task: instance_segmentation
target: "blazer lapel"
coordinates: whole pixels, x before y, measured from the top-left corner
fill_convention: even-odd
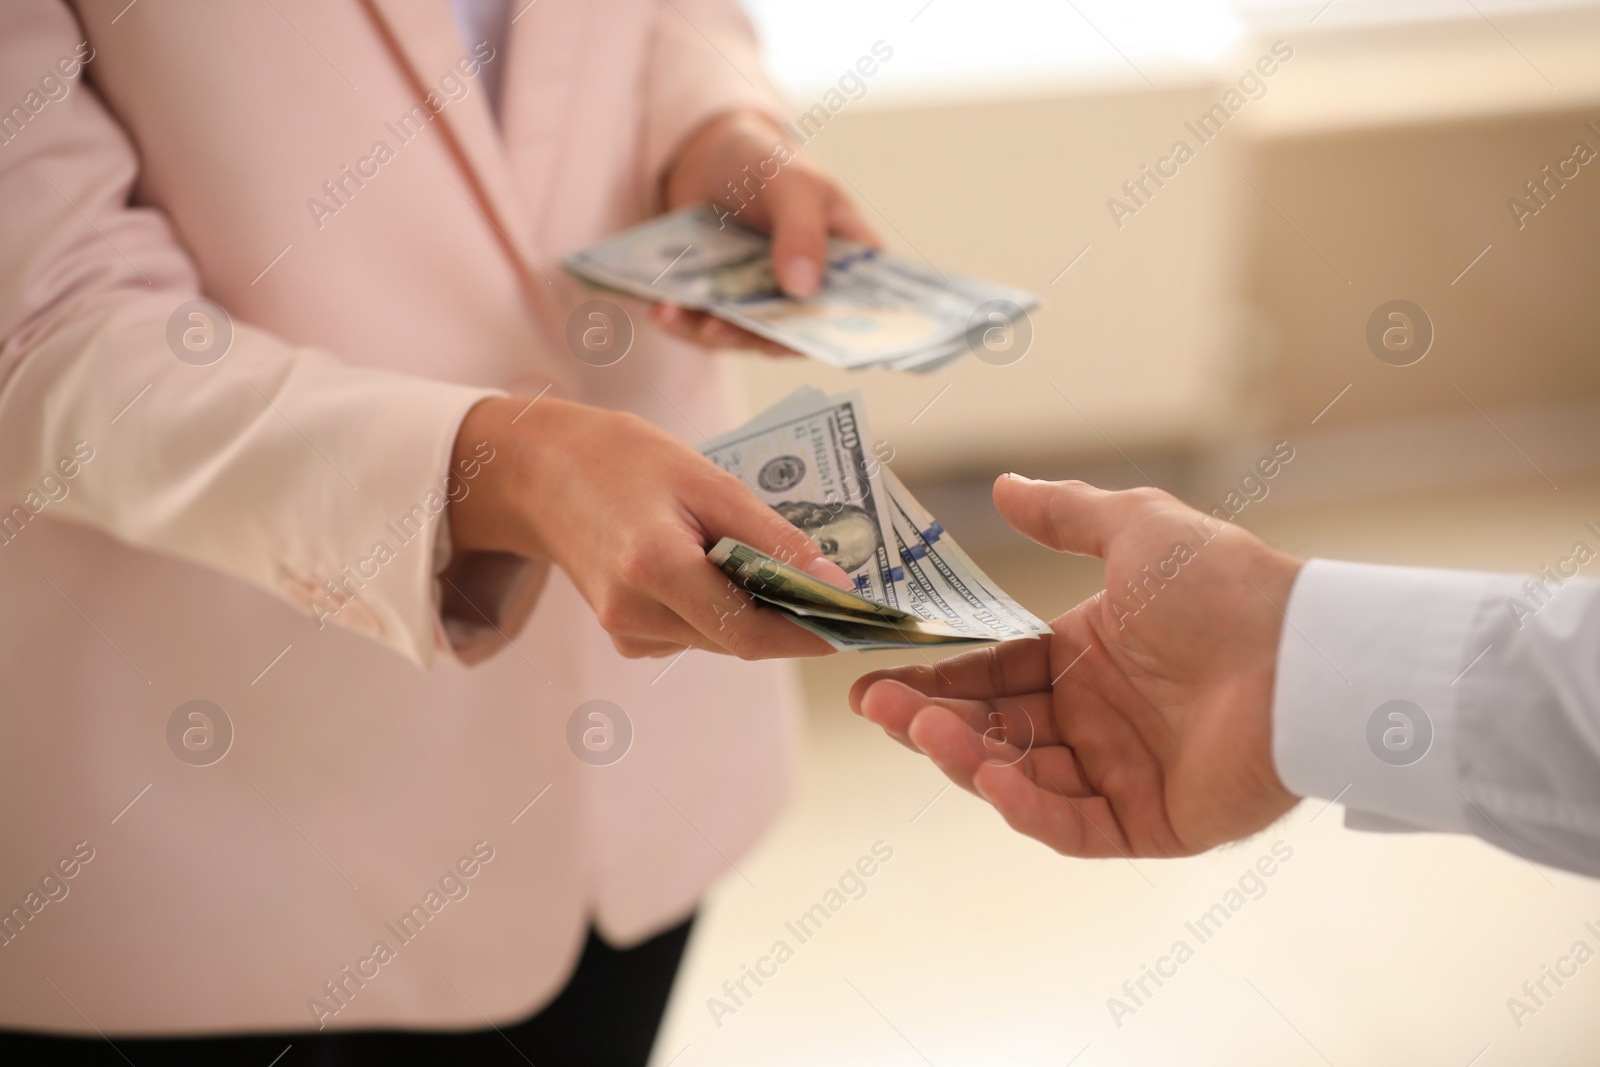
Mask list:
[[[512,171],[481,84],[474,84],[472,93],[463,99],[449,102],[434,116],[443,137],[462,162],[467,184],[457,191],[469,198],[509,246],[526,280],[529,272],[542,277],[534,263],[531,235]],[[407,74],[419,103],[425,102],[431,93],[440,98],[439,79],[448,71],[461,78],[456,62],[471,55],[471,49],[462,43],[447,3],[442,0],[425,4],[414,0],[361,0],[383,38]],[[497,54],[491,62],[506,63],[508,56]],[[542,288],[548,280],[527,279]]]

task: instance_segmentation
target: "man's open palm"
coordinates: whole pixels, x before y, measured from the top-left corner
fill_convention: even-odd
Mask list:
[[[903,742],[929,755],[954,782],[988,799],[1014,828],[1072,856],[1186,856],[1261,829],[1294,805],[1273,768],[1269,727],[1273,680],[1284,609],[1299,563],[1233,525],[1223,524],[1152,488],[1110,493],[1078,482],[1047,483],[1006,476],[995,483],[995,505],[1015,529],[1052,549],[1097,556],[1106,560],[1106,589],[1054,620],[1050,637],[1008,643],[956,656],[934,667],[916,666],[876,672],[859,679],[850,693],[851,706]]]

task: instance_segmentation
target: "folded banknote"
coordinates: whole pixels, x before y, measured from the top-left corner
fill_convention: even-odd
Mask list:
[[[807,300],[795,300],[780,292],[772,272],[769,235],[720,218],[713,208],[702,205],[667,214],[568,256],[562,263],[570,273],[590,283],[654,302],[667,302],[710,313],[758,335],[835,366],[853,368],[881,365],[897,370],[929,371],[982,348],[997,329],[1015,329],[1040,302],[1033,294],[999,284],[954,275],[841,238],[829,238],[828,260],[819,292]]]
[[[832,396],[806,387],[765,411],[740,428],[706,443],[701,450],[712,462],[739,477],[783,519],[806,532],[821,551],[843,569],[852,582],[853,592],[834,588],[745,543],[723,538],[707,554],[742,589],[841,650],[964,644],[1032,637],[1049,632],[1049,627],[1006,594],[973,561],[877,457],[859,392]]]

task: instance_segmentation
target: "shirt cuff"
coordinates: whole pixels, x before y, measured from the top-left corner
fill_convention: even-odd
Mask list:
[[[1280,646],[1272,709],[1274,759],[1280,778],[1291,792],[1338,801],[1359,814],[1350,824],[1362,828],[1403,824],[1419,830],[1470,832],[1467,801],[1458,788],[1457,735],[1461,692],[1454,684],[1483,649],[1471,647],[1475,620],[1494,580],[1490,575],[1312,560],[1302,567],[1292,590]]]

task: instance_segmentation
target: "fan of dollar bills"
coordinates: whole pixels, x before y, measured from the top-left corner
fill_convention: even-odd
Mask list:
[[[805,387],[757,416],[747,424],[704,445],[701,451],[714,463],[739,477],[784,519],[808,533],[820,550],[844,570],[854,584],[854,593],[832,587],[748,545],[726,537],[711,548],[707,556],[752,596],[843,651],[959,644],[1032,637],[1049,632],[1048,626],[1009,597],[972,561],[875,455],[861,396],[855,391],[835,396]]]
[[[989,282],[960,277],[838,238],[829,239],[828,262],[820,292],[800,302],[781,294],[772,275],[769,236],[725,219],[707,205],[669,213],[567,257],[562,265],[581,280],[653,302],[668,302],[711,313],[749,331],[834,366],[853,369],[881,365],[897,370],[928,372],[982,348],[997,324],[1004,329],[1023,328],[1022,319],[1040,303],[1033,294]]]

